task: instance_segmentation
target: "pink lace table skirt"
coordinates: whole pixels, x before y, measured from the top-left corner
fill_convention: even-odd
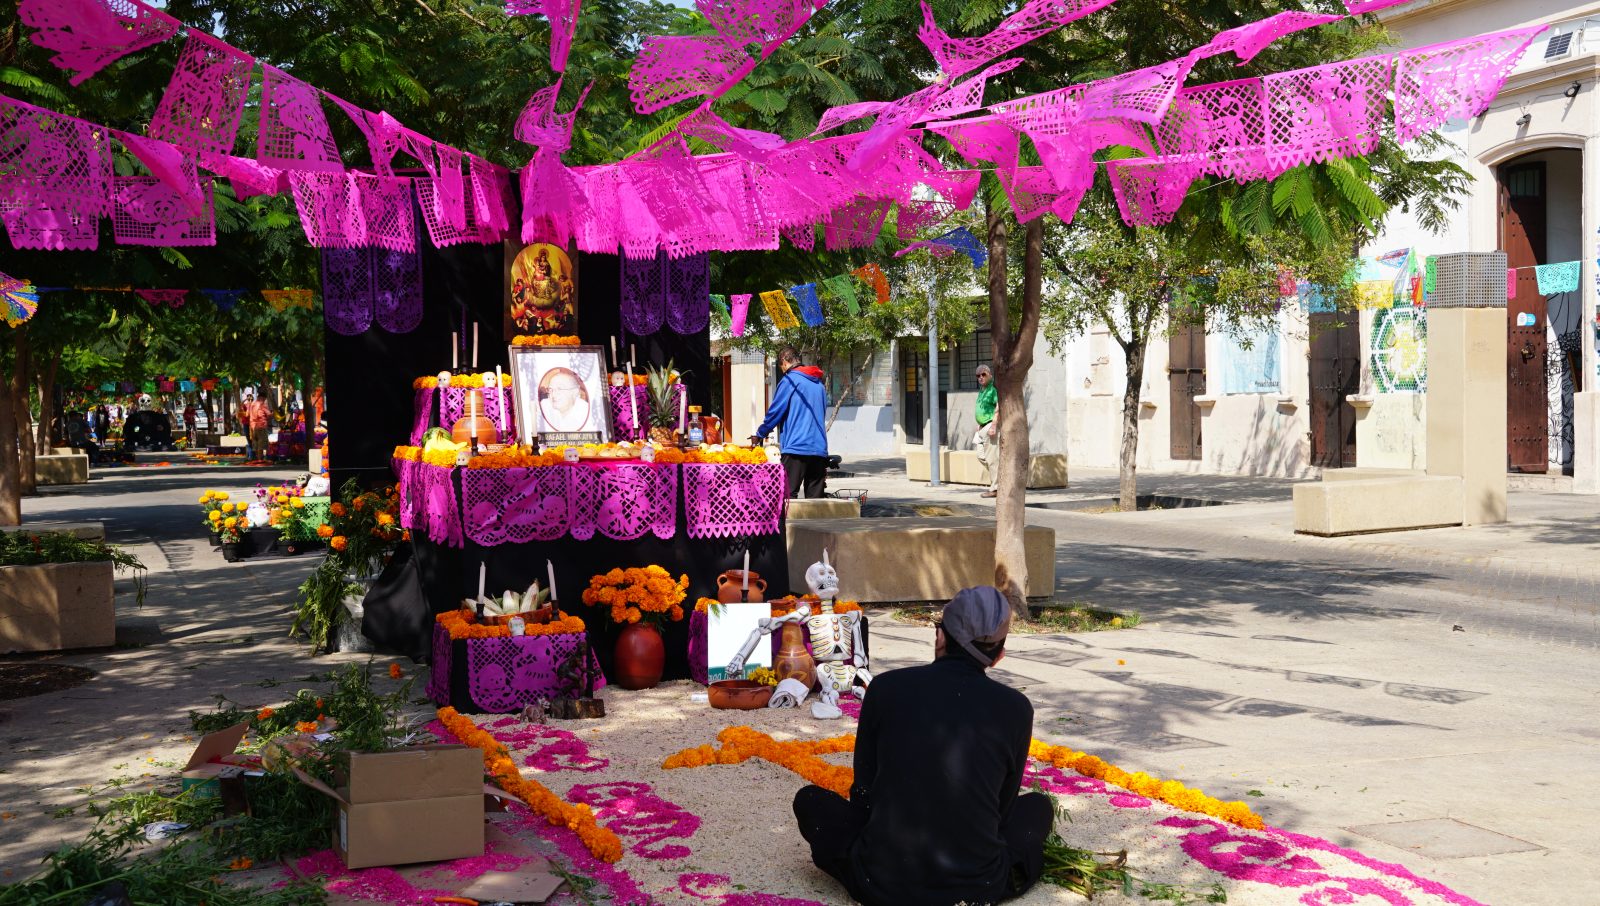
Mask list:
[[[511,442],[516,441],[514,402],[509,388],[484,387],[484,416],[494,423],[501,434],[500,438],[481,438],[482,443]],[[421,446],[424,433],[434,425],[435,410],[438,403],[438,388],[423,388],[415,390],[413,425],[410,438],[410,445]],[[468,387],[450,387],[444,390],[443,409],[436,424],[448,431],[465,413]],[[501,419],[500,401],[504,395],[505,417]]]
[[[569,537],[584,541],[598,535],[617,540],[634,540],[649,534],[666,541],[677,532],[680,473],[687,536],[697,539],[778,534],[786,486],[781,466],[774,464],[676,464],[631,462],[565,464],[531,468],[491,469],[456,469],[397,459],[393,464],[399,480],[401,526],[426,533],[434,542],[461,548],[467,540],[483,547]]]
[[[586,633],[452,640],[445,627],[435,624],[427,695],[440,706],[449,705],[465,713],[512,713],[543,699],[581,696],[581,672],[574,678],[576,664],[581,662],[586,646]],[[591,651],[589,657],[597,691],[607,683]]]

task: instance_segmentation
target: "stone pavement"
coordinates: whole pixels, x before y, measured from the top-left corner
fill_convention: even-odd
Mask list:
[[[1189,475],[1146,475],[1140,493],[1229,501],[1229,505],[1126,514],[1085,514],[1031,507],[1029,520],[1058,530],[1058,598],[1142,615],[1137,631],[1016,638],[999,674],[1031,695],[1039,737],[1094,753],[1125,768],[1181,780],[1225,799],[1243,798],[1275,826],[1328,838],[1495,904],[1574,904],[1572,868],[1600,864],[1600,842],[1584,788],[1600,780],[1600,736],[1590,710],[1600,687],[1600,568],[1600,497],[1512,492],[1510,525],[1330,539],[1292,535],[1289,481]],[[829,485],[869,490],[869,504],[989,510],[979,488],[911,483],[890,464],[853,465],[856,475]],[[874,653],[883,668],[924,659],[932,641],[929,629],[875,624]],[[1102,500],[1115,494],[1116,474],[1075,470],[1072,489],[1029,493],[1030,504]]]
[[[1145,624],[1125,632],[1017,637],[996,675],[1026,690],[1035,703],[1037,736],[1254,806],[1273,825],[1330,839],[1433,878],[1488,904],[1574,904],[1600,855],[1586,790],[1600,782],[1600,735],[1591,716],[1600,681],[1596,498],[1514,492],[1513,525],[1331,540],[1297,537],[1288,532],[1288,482],[1210,476],[1146,475],[1142,492],[1239,503],[1133,514],[1087,514],[1031,508],[1029,518],[1058,530],[1058,597],[1141,614]],[[110,540],[128,545],[152,567],[150,600],[134,611],[129,581],[120,580],[119,649],[53,658],[97,670],[98,676],[73,690],[0,703],[0,814],[0,872],[27,873],[43,853],[87,828],[84,815],[53,820],[52,811],[82,803],[81,787],[145,772],[168,773],[190,753],[186,715],[223,693],[249,707],[277,702],[344,658],[308,658],[303,645],[285,638],[294,589],[314,562],[308,557],[224,563],[202,537],[195,500],[209,486],[239,491],[290,472],[190,468],[124,470],[24,502],[27,519],[105,519]],[[860,474],[831,485],[866,488],[874,506],[988,510],[977,488],[928,489],[881,464],[851,464]],[[878,615],[872,632],[878,670],[924,661],[932,632]],[[1030,503],[1061,504],[1108,499],[1116,476],[1075,469],[1072,489],[1030,494]]]

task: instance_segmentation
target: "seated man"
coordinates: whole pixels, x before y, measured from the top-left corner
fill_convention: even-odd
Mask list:
[[[1001,659],[1010,622],[1010,607],[998,589],[986,586],[961,590],[946,606],[937,626],[933,664],[884,672],[875,679],[862,705],[854,758],[855,778],[848,801],[815,785],[799,790],[793,807],[816,864],[843,884],[852,897],[869,906],[947,906],[998,902],[1023,894],[1043,873],[1043,844],[1054,823],[1052,800],[1039,793],[1019,794],[1031,736],[1032,708],[1025,695],[988,678],[984,671]]]

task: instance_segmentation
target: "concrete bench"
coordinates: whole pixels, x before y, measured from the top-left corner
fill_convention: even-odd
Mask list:
[[[974,450],[955,450],[941,449],[940,456],[941,482],[987,486],[990,480],[988,471]],[[1030,457],[1027,489],[1064,488],[1068,486],[1068,464],[1066,454],[1037,454]],[[908,451],[905,455],[907,477],[914,481],[929,481],[929,453],[924,449]]]
[[[0,526],[0,532],[55,533],[69,533],[80,539],[105,540],[104,524],[98,521],[80,522],[52,521],[31,521],[18,526]]]
[[[52,454],[36,456],[35,461],[36,474],[39,485],[61,485],[87,483],[89,479],[89,457],[85,454]]]
[[[1407,477],[1374,478],[1362,480],[1336,480],[1295,484],[1293,491],[1294,528],[1297,533],[1328,536],[1461,525],[1463,521],[1463,483],[1461,477],[1414,474]]]
[[[41,651],[111,646],[115,641],[115,613],[113,595],[113,565],[109,562],[0,567],[0,654],[21,651]]]
[[[899,518],[801,520],[790,527],[789,564],[791,589],[805,589],[805,568],[820,559],[825,548],[840,577],[840,598],[864,603],[946,601],[962,588],[994,584],[994,520],[976,517],[911,517]],[[1025,527],[1024,546],[1029,575],[1028,598],[1052,598],[1055,586],[1055,530],[1031,525]]]
[[[1424,477],[1426,471],[1413,469],[1364,467],[1348,468],[1324,469],[1322,476],[1323,481],[1348,481],[1380,479]]]
[[[859,518],[861,514],[860,500],[849,500],[834,498],[815,498],[811,499],[791,499],[786,502],[785,519],[785,541],[789,550],[790,562],[794,562],[793,542],[796,523],[822,519],[840,519]],[[802,582],[793,587],[797,592],[805,587],[803,579],[804,567],[800,571]],[[806,561],[806,566],[815,561]]]

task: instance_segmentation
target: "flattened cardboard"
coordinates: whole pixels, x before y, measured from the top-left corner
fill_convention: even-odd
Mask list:
[[[481,791],[483,780],[483,754],[474,747],[459,745],[426,745],[375,753],[351,753],[347,775],[341,778],[343,799],[351,805],[408,800],[424,800],[477,794]]]
[[[340,803],[335,821],[334,845],[347,867],[353,869],[475,857],[484,853],[483,804],[481,794],[463,796],[356,804]]]
[[[515,873],[493,872],[482,875],[473,884],[462,891],[462,896],[484,903],[500,902],[523,903],[543,903],[563,884],[563,879],[558,876],[540,872],[531,872],[524,868]]]

